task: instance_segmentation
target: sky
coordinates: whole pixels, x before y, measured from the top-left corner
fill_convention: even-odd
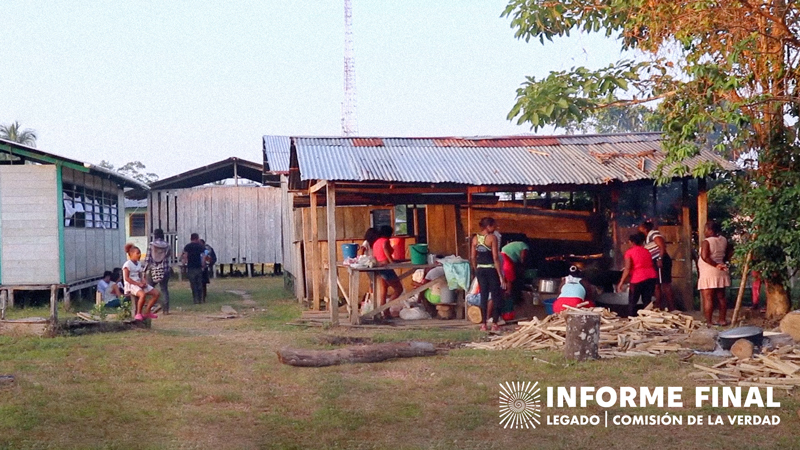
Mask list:
[[[278,0],[181,1],[97,0],[85,2],[70,0],[2,0],[0,11],[0,123],[20,122],[21,126],[37,130],[39,149],[95,164],[104,159],[117,166],[137,159],[162,178],[233,156],[261,162],[262,135],[341,136],[341,104],[343,97],[343,0],[321,0],[309,2]],[[619,46],[603,37],[579,35],[546,44],[516,40],[508,18],[501,18],[505,0],[353,0],[358,130],[361,136],[465,136],[531,133],[529,125],[518,126],[506,118],[515,100],[515,91],[527,76],[544,77],[548,72],[580,65],[596,68],[620,59]]]

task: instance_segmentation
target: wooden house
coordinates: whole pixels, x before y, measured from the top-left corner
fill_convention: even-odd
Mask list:
[[[70,292],[93,285],[103,272],[122,265],[125,260],[124,249],[125,239],[123,191],[127,188],[148,190],[146,185],[99,167],[0,139],[0,209],[0,293],[8,295],[12,303],[14,290],[33,290],[48,289],[54,294],[61,289],[67,302]]]
[[[318,309],[321,297],[339,298],[338,288],[347,293],[346,279],[340,270],[329,271],[341,258],[341,243],[361,242],[365,228],[385,223],[394,226],[396,234],[406,234],[406,243],[427,242],[432,253],[467,257],[469,237],[478,231],[477,222],[483,216],[498,218],[501,233],[524,235],[534,243],[533,253],[542,260],[567,255],[602,254],[608,269],[620,269],[629,226],[645,217],[655,219],[666,238],[674,263],[673,275],[677,301],[692,307],[692,225],[701,231],[706,220],[705,180],[673,179],[672,218],[667,221],[659,220],[659,189],[653,185],[657,167],[665,160],[658,133],[632,133],[614,135],[478,137],[470,138],[395,138],[263,136],[265,174],[280,177],[283,204],[285,271],[293,280],[296,295]],[[733,165],[710,151],[705,151],[685,162],[691,167],[711,162],[721,170],[734,170]],[[629,195],[647,198],[646,211],[638,211],[634,218],[624,201]],[[697,203],[696,225],[691,221],[695,198]],[[329,308],[335,323],[338,308]]]
[[[152,183],[148,198],[149,208],[149,232],[161,227],[172,246],[175,259],[179,256],[184,244],[189,243],[191,233],[197,233],[216,250],[218,264],[246,264],[248,269],[254,264],[279,264],[283,263],[280,190],[269,185],[269,178],[264,184],[263,165],[233,157]],[[231,184],[216,184],[230,179],[234,180]]]

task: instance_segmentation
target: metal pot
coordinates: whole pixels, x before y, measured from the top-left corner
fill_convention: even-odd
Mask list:
[[[738,339],[746,339],[753,343],[754,346],[761,346],[763,338],[763,329],[755,326],[745,326],[736,328],[719,333],[719,342],[722,349],[729,350]]]
[[[539,279],[538,284],[538,292],[541,293],[552,294],[557,293],[558,284],[558,280],[552,279]]]

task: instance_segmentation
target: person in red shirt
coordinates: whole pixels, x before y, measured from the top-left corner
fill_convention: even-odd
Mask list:
[[[617,292],[622,292],[623,285],[630,276],[629,296],[628,301],[628,316],[634,316],[636,312],[636,306],[640,298],[646,307],[651,301],[654,293],[658,275],[655,270],[652,260],[650,252],[643,247],[645,239],[645,235],[639,231],[630,235],[631,248],[627,250],[624,256],[625,264],[622,276],[617,287]]]

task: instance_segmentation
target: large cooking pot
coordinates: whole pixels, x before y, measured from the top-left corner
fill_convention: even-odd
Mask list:
[[[739,327],[719,333],[719,342],[722,349],[729,350],[738,339],[746,339],[753,343],[754,346],[761,346],[763,338],[763,329],[755,326],[747,326],[743,327]]]
[[[539,279],[538,284],[538,292],[540,293],[553,294],[557,293],[558,285],[559,284],[557,279],[548,279],[542,278],[544,279]]]

